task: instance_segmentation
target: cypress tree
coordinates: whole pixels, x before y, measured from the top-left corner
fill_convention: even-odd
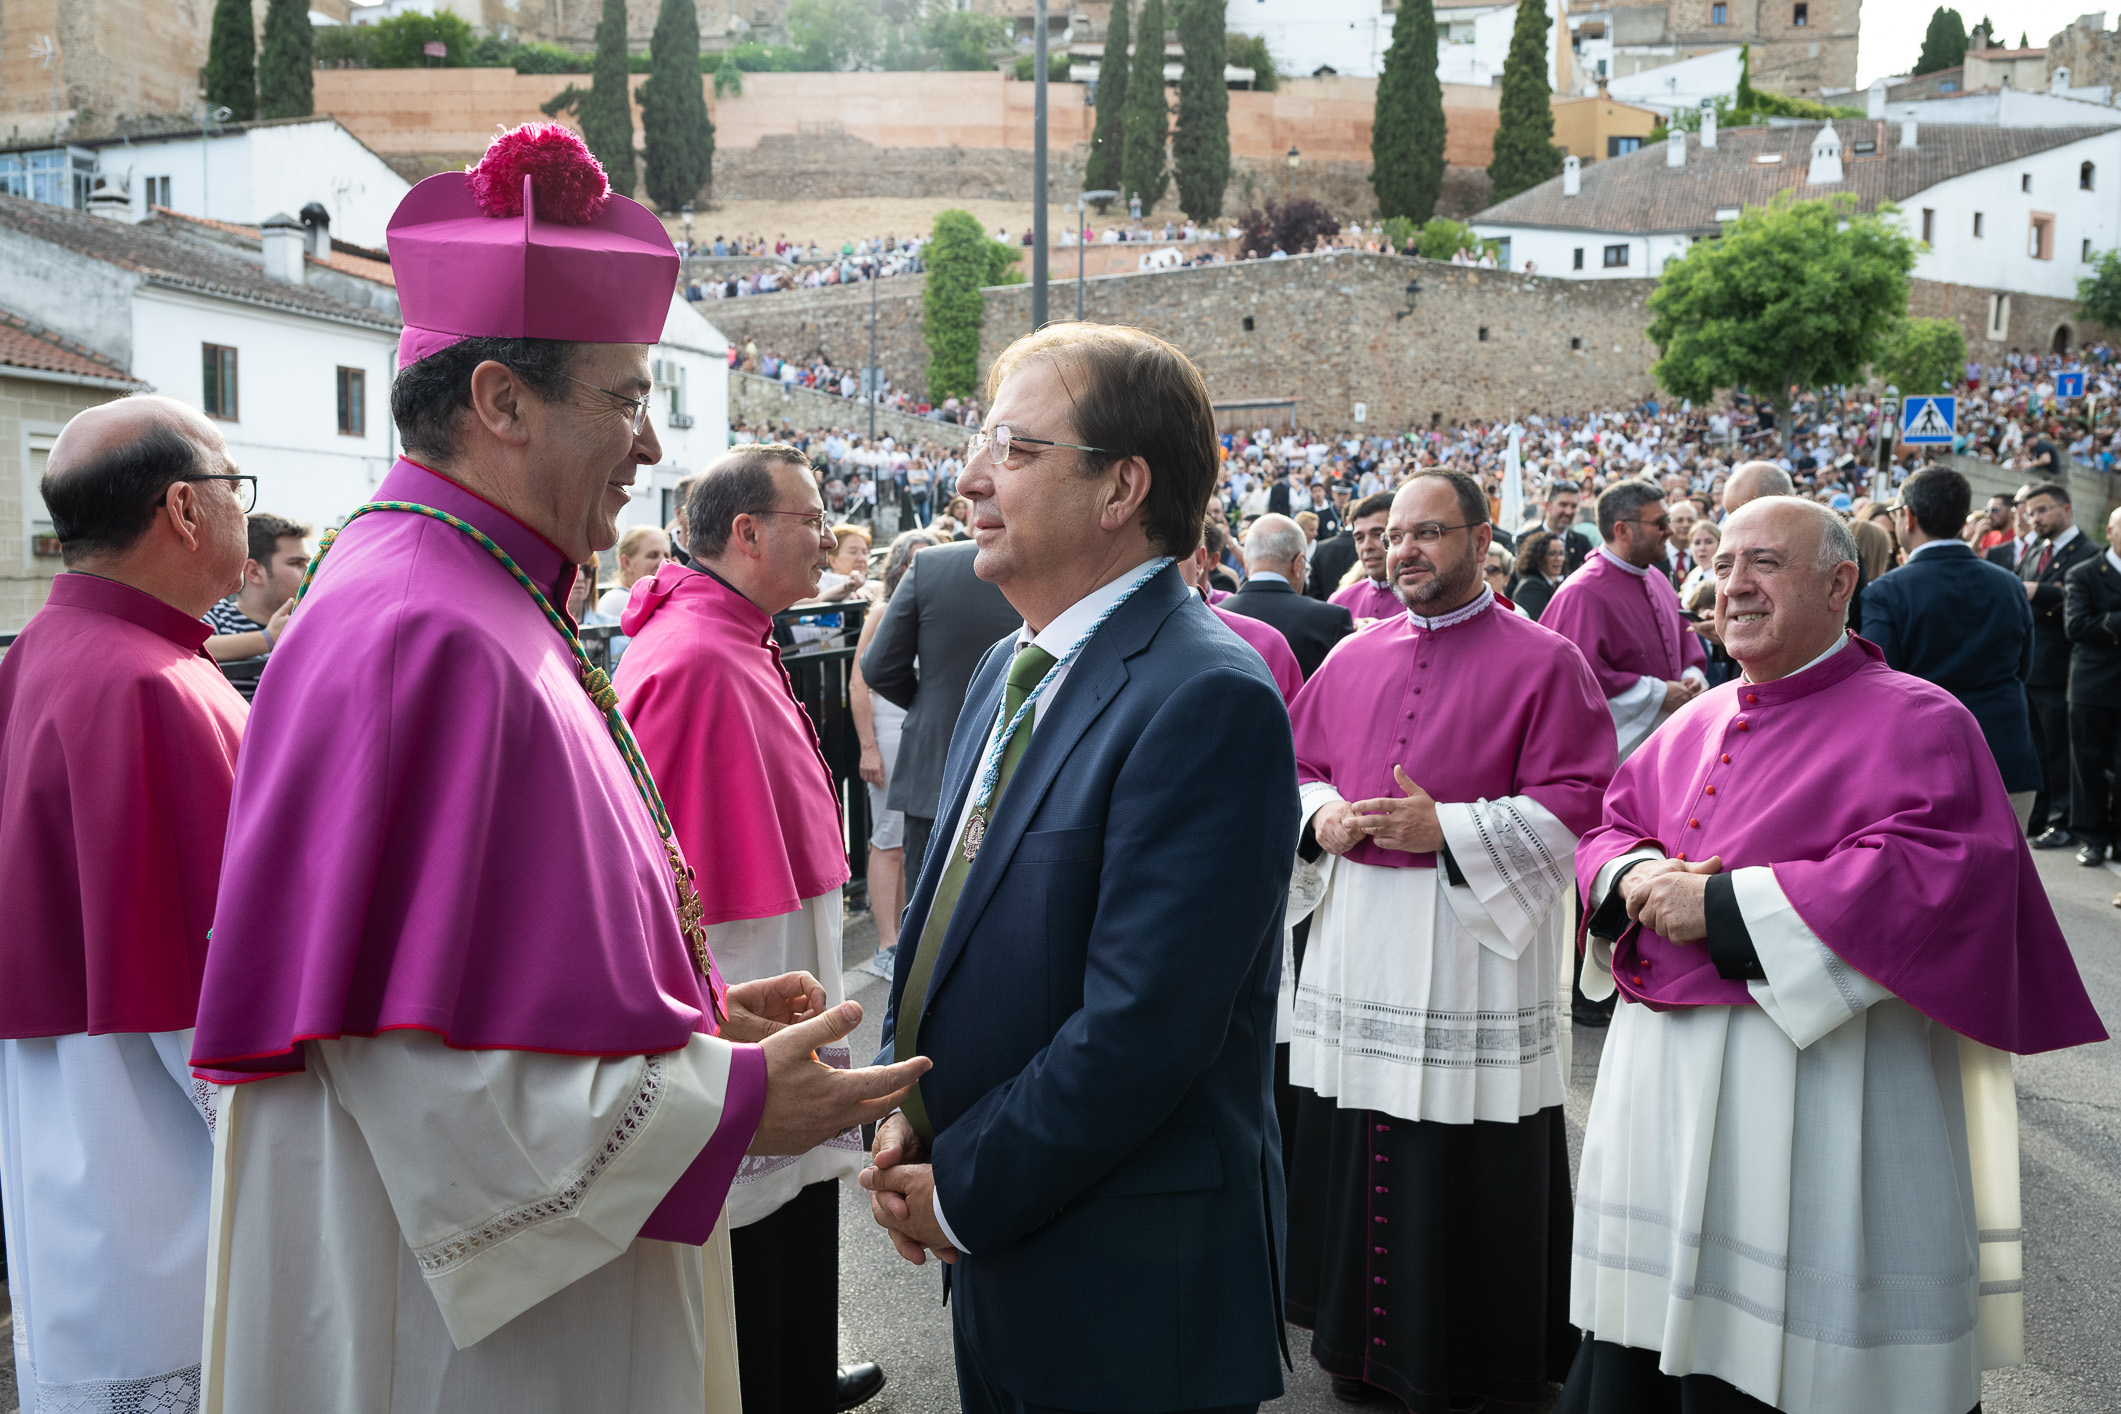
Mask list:
[[[629,75],[626,0],[604,0],[601,18],[596,30],[591,88],[576,110],[584,142],[607,170],[611,189],[623,195],[632,196],[636,182]]]
[[[964,210],[952,209],[939,213],[921,257],[927,273],[923,291],[923,330],[928,347],[927,394],[932,400],[971,395],[978,387],[978,352],[985,305],[980,287],[993,278],[994,245],[979,220]]]
[[[715,133],[706,107],[700,62],[698,20],[694,0],[663,0],[651,46],[651,72],[640,91],[647,194],[666,212],[674,212],[707,185],[711,177]]]
[[[1560,169],[1565,152],[1552,142],[1553,123],[1547,67],[1547,35],[1551,19],[1543,6],[1525,3],[1519,5],[1501,84],[1499,120],[1489,169],[1494,201],[1499,202],[1555,176]]]
[[[1177,28],[1184,53],[1176,133],[1173,145],[1173,165],[1181,208],[1192,221],[1203,223],[1220,217],[1230,169],[1227,87],[1224,76],[1228,48],[1223,0],[1177,0]]]
[[[1123,139],[1123,112],[1129,74],[1129,27],[1128,0],[1113,0],[1100,70],[1095,105],[1095,123],[1084,175],[1085,190],[1119,190]]]
[[[1425,224],[1433,214],[1444,176],[1446,127],[1437,72],[1437,35],[1431,0],[1402,0],[1377,88],[1372,139],[1373,171],[1371,179],[1383,217],[1404,217],[1416,225]]]
[[[306,0],[270,0],[264,23],[262,52],[258,75],[259,115],[265,118],[303,117],[313,114],[314,29],[309,20]]]
[[[1962,16],[1956,10],[1938,6],[1930,17],[1920,53],[1912,73],[1919,75],[1957,66],[1962,63],[1970,42]]]
[[[1123,137],[1120,190],[1125,198],[1140,195],[1143,215],[1147,216],[1166,193],[1169,177],[1165,156],[1169,130],[1169,112],[1163,77],[1165,26],[1163,0],[1143,0],[1123,113]]]
[[[210,105],[227,107],[232,121],[247,121],[256,117],[256,47],[250,0],[216,0],[210,33],[208,61],[205,70],[205,101]]]

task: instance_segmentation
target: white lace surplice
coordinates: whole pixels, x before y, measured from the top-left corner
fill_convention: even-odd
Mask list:
[[[191,1030],[148,1034],[77,1035],[0,1041],[0,1154],[18,1390],[22,1414],[192,1414],[199,1406],[199,1366],[212,1151],[211,1112],[188,1072]]]
[[[837,888],[803,901],[796,911],[773,918],[729,921],[707,928],[708,941],[723,977],[730,983],[758,980],[800,970],[812,972],[826,991],[828,1008],[846,1000],[841,957],[844,914],[841,891]],[[727,1215],[730,1228],[743,1228],[772,1215],[810,1184],[830,1180],[850,1180],[867,1163],[859,1129],[849,1130],[800,1156],[746,1156],[741,1162],[728,1198]],[[851,1049],[844,1045],[821,1047],[817,1054],[824,1063],[844,1068],[851,1064]]]
[[[454,1050],[426,1032],[392,1031],[377,1037],[306,1043],[306,1072],[223,1089],[216,1143],[204,1378],[206,1414],[397,1414],[700,1414],[737,1414],[739,1403],[725,1225],[705,1249],[632,1237],[720,1124],[733,1048],[701,1035],[675,1053],[607,1059],[522,1052]]]
[[[1620,1007],[1605,1043],[1578,1179],[1570,1318],[1595,1338],[1658,1351],[1666,1374],[1711,1374],[1791,1414],[1921,1414],[1972,1408],[1981,1396],[1979,1371],[2022,1361],[2022,1278],[2015,1105],[2008,1056],[1954,1034],[1841,962],[1800,920],[1765,866],[1734,871],[1734,890],[1768,979],[1747,984],[1758,1006]],[[1584,968],[1590,995],[1611,991],[1610,948],[1597,947]],[[1601,899],[1625,858],[1602,869],[1592,900]]]
[[[1342,1108],[1380,1110],[1407,1120],[1515,1122],[1563,1100],[1568,1054],[1556,1002],[1576,838],[1544,807],[1524,796],[1491,801],[1439,804],[1439,822],[1467,884],[1452,887],[1442,869],[1388,868],[1327,856],[1320,863],[1324,883],[1300,979],[1284,967],[1284,987],[1292,993],[1290,1082],[1336,1099]],[[1301,788],[1305,816],[1341,797],[1330,784],[1315,781]]]

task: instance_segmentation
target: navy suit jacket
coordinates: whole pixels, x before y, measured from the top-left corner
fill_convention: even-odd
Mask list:
[[[1940,686],[1957,698],[1976,717],[2009,791],[2038,790],[2042,777],[2031,734],[2025,684],[2031,672],[2034,628],[2032,611],[2018,576],[1955,541],[1924,549],[1862,590],[1863,636],[1879,646],[1889,666]]]
[[[1104,622],[1048,702],[999,805],[942,940],[919,1030],[920,1049],[935,1061],[920,1087],[937,1136],[931,1148],[940,1207],[967,1250],[947,1277],[960,1332],[994,1380],[1024,1400],[1082,1411],[1152,1411],[1251,1403],[1281,1394],[1284,1195],[1272,1086],[1283,906],[1300,824],[1291,725],[1264,662],[1166,568]],[[1004,641],[976,671],[946,761],[936,838],[902,921],[901,938],[920,939],[1001,699],[1014,642]],[[901,946],[884,1031],[890,1057],[914,947]]]

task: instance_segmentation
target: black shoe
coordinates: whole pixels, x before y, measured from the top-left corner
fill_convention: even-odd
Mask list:
[[[2076,842],[2075,836],[2068,830],[2060,826],[2053,826],[2030,841],[2031,846],[2036,849],[2049,850],[2067,847]]]
[[[1572,1003],[1571,1014],[1574,1023],[1581,1026],[1593,1028],[1604,1028],[1610,1025],[1611,1018],[1609,1013],[1596,1003],[1578,1002]]]
[[[2099,867],[2105,862],[2106,847],[2103,843],[2095,841],[2086,841],[2076,854],[2076,863],[2086,867]]]
[[[1359,1380],[1333,1376],[1331,1380],[1331,1390],[1334,1397],[1341,1402],[1353,1404],[1366,1404],[1378,1402],[1384,1397],[1382,1391]]]
[[[840,1411],[852,1410],[874,1398],[883,1388],[886,1382],[885,1373],[876,1362],[864,1362],[853,1365],[840,1367],[838,1371],[835,1410]]]

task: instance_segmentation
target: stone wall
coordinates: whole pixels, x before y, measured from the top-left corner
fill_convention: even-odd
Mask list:
[[[740,423],[755,430],[785,423],[799,429],[844,428],[865,436],[870,416],[864,404],[811,389],[788,387],[755,374],[731,373],[729,389],[729,420],[733,429]],[[969,438],[970,429],[879,409],[875,420],[878,436],[889,435],[901,441],[924,440],[962,447]]]
[[[50,35],[58,46],[57,120],[66,137],[81,138],[162,131],[194,125],[213,5],[195,0],[155,3],[144,0],[9,0],[0,7],[0,140],[12,143],[44,142],[52,137],[54,117],[53,73],[31,51],[32,43]],[[254,8],[262,18],[263,0],[254,0]]]
[[[1916,279],[1910,283],[1909,314],[1918,317],[1951,318],[1960,324],[1971,360],[1987,362],[2007,352],[2053,352],[2059,338],[2067,349],[2116,337],[2096,322],[2079,318],[2073,300],[2019,293],[2010,293],[2010,313],[2003,340],[1987,338],[1991,296],[2000,292],[1983,288]]]
[[[1654,351],[1643,336],[1651,281],[1569,281],[1382,255],[1336,253],[1163,272],[1094,277],[1084,283],[1085,315],[1092,321],[1139,325],[1170,339],[1201,365],[1215,399],[1296,398],[1298,419],[1328,429],[1352,425],[1355,403],[1365,404],[1367,426],[1393,427],[1444,419],[1623,404],[1650,392]],[[731,339],[802,358],[819,353],[838,366],[860,366],[867,352],[868,291],[846,289],[723,301],[713,310],[713,320]],[[879,321],[880,361],[895,387],[924,392],[926,356],[918,297],[921,277],[903,277],[884,284]],[[1030,329],[1028,286],[988,289],[980,361],[985,368],[1008,342]],[[1050,288],[1050,313],[1065,320],[1074,314],[1075,281],[1057,278]]]
[[[0,633],[17,633],[46,600],[53,575],[62,567],[57,556],[31,555],[27,519],[33,507],[25,504],[28,488],[41,478],[44,455],[52,435],[78,412],[120,397],[120,391],[10,376],[0,368]],[[21,464],[25,452],[31,459],[28,466]]]
[[[2051,77],[2057,68],[2068,68],[2071,87],[2106,85],[2121,89],[2121,30],[2106,30],[2081,23],[2073,23],[2048,39],[2045,48],[2046,71]]]
[[[766,133],[751,148],[717,146],[712,193],[714,201],[840,199],[916,194],[924,196],[1032,201],[1032,152],[1025,150],[961,147],[881,147],[843,133]],[[1083,189],[1082,164],[1087,144],[1049,152],[1048,192],[1072,194]]]
[[[2121,504],[2121,476],[2104,473],[2091,466],[2072,462],[2067,465],[2063,478],[2070,491],[2076,524],[2094,538],[2102,538],[2107,520],[2116,504]],[[2009,471],[1997,464],[1972,457],[1949,453],[1933,458],[1938,464],[1950,467],[1966,477],[1972,489],[1974,509],[1982,508],[1990,497],[1998,494],[2013,496],[2017,488],[2027,483],[2024,471]]]

